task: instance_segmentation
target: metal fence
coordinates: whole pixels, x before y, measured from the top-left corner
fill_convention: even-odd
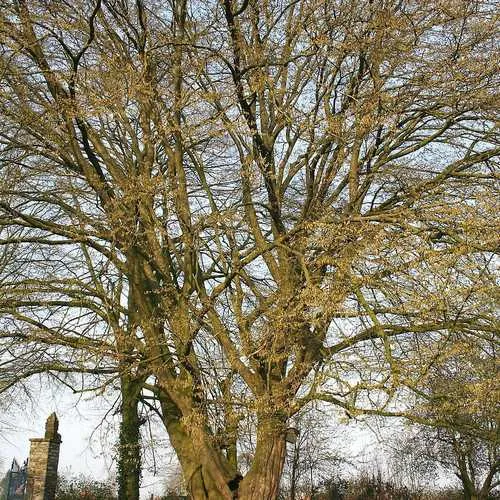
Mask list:
[[[27,478],[28,460],[25,461],[21,467],[14,458],[11,467],[7,474],[7,495],[6,500],[24,500],[26,491]]]

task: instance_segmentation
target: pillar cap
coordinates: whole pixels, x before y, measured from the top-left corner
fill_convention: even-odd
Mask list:
[[[31,438],[30,441],[35,443],[40,442],[49,442],[62,443],[61,436],[57,431],[59,423],[58,419],[55,413],[53,413],[46,419],[45,430],[45,434],[43,438]]]
[[[58,434],[59,421],[55,412],[53,412],[47,419],[45,427],[45,439],[53,441],[61,441],[61,437],[59,433]]]

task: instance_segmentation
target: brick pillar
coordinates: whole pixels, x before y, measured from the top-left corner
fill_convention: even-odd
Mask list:
[[[27,500],[53,500],[55,496],[59,455],[59,451],[61,442],[61,437],[58,432],[58,420],[56,414],[52,413],[47,419],[44,438],[36,438],[30,439],[31,444],[28,468]]]

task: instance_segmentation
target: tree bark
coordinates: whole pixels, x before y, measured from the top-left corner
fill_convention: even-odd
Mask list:
[[[297,444],[295,444],[294,449],[291,478],[290,491],[290,500],[296,500],[297,473],[298,463],[299,457]]]
[[[258,419],[257,442],[253,463],[247,475],[243,478],[224,454],[210,441],[211,435],[206,429],[186,428],[182,423],[182,413],[175,403],[163,391],[158,394],[162,408],[163,420],[169,435],[171,444],[175,450],[180,462],[188,490],[193,500],[231,500],[237,498],[241,500],[273,500],[277,498],[286,452],[285,432],[286,420],[282,417],[267,417]]]
[[[286,452],[285,429],[284,420],[280,418],[266,418],[259,421],[257,432],[257,443],[254,460],[249,471],[241,483],[238,493],[238,498],[242,500],[273,500],[277,498]]]
[[[119,438],[118,475],[118,500],[139,500],[139,495],[141,464],[140,425],[140,420],[138,412],[138,403],[142,385],[142,381],[134,380],[127,376],[121,376],[121,392],[122,396],[121,415],[121,420]]]
[[[193,500],[230,500],[235,498],[234,489],[239,484],[239,475],[220,451],[211,446],[206,433],[203,429],[192,428],[192,433],[181,424],[182,414],[179,409],[166,393],[161,392],[159,396],[162,409],[163,421],[169,435],[170,442],[176,453],[181,465],[187,488]]]

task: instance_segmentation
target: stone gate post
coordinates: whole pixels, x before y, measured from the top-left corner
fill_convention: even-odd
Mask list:
[[[60,445],[62,441],[58,429],[59,422],[55,413],[51,413],[46,422],[44,438],[36,438],[30,439],[31,444],[28,468],[27,495],[27,500],[53,500],[55,496]]]

